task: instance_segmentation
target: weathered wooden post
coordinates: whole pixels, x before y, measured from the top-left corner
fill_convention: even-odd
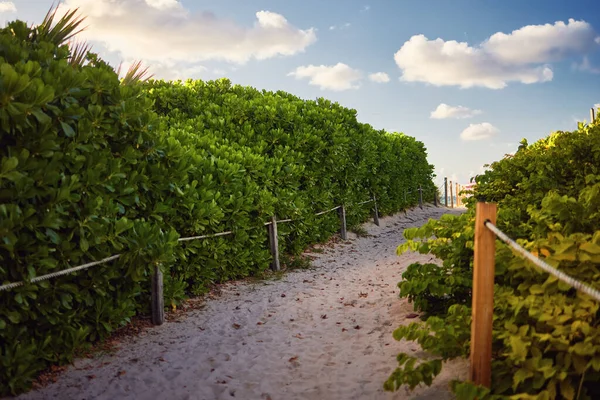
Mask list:
[[[420,185],[418,189],[419,191],[419,205],[422,210],[423,207],[423,201],[422,186]]]
[[[496,224],[496,204],[477,202],[476,209],[474,253],[474,263],[472,305],[471,339],[470,356],[470,380],[475,384],[490,388],[491,380],[492,338],[493,316],[494,279],[495,269],[495,234],[484,225],[486,221]]]
[[[595,110],[596,109],[592,108],[590,110],[590,120],[592,124],[595,123]]]
[[[444,179],[444,190],[445,202],[445,206],[448,207],[448,181],[446,176]]]
[[[162,325],[164,322],[164,306],[163,283],[163,274],[160,268],[160,264],[156,264],[151,278],[151,317],[153,325]]]
[[[346,214],[344,205],[342,205],[338,210],[340,219],[341,227],[340,233],[342,240],[347,240],[347,235],[346,218]]]
[[[457,182],[456,184],[456,206],[458,207],[460,206],[459,191],[459,186],[460,186]]]
[[[453,189],[452,181],[450,181],[450,194],[451,208],[454,208],[454,204]]]
[[[269,238],[270,250],[272,257],[271,269],[275,271],[280,271],[280,265],[279,254],[278,241],[277,222],[275,214],[271,219],[271,223],[268,226]]]
[[[375,225],[380,226],[378,210],[377,205],[376,197],[374,196],[373,197],[374,208],[373,209],[374,213],[374,217],[373,217]]]

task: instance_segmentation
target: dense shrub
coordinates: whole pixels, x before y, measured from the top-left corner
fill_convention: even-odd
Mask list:
[[[473,250],[474,206],[476,199],[498,202],[498,226],[528,250],[541,257],[548,263],[584,283],[600,290],[600,125],[579,125],[578,130],[571,132],[557,132],[531,145],[523,141],[517,153],[492,164],[490,170],[476,179],[477,187],[466,214],[456,217],[447,216],[405,233],[408,243],[398,248],[399,252],[409,249],[432,253],[444,260],[442,267],[414,265],[404,275],[405,281],[400,283],[401,295],[414,300],[415,308],[440,314],[428,318],[424,325],[419,323],[397,329],[394,337],[419,341],[428,350],[440,358],[417,366],[408,355],[400,355],[400,367],[386,383],[386,389],[393,390],[402,384],[430,383],[433,376],[439,374],[438,360],[469,354],[470,312]],[[597,383],[600,378],[600,338],[598,302],[543,272],[513,253],[508,247],[497,241],[493,344],[492,389],[478,388],[467,382],[455,382],[452,387],[460,399],[486,398],[545,399],[591,399],[600,396]]]
[[[51,364],[69,362],[76,351],[127,323],[134,314],[148,312],[149,278],[155,264],[164,269],[166,304],[176,303],[187,295],[201,293],[214,283],[258,273],[269,267],[270,260],[264,223],[274,214],[281,218],[294,218],[297,222],[280,226],[282,252],[297,254],[309,243],[326,240],[340,227],[335,213],[314,217],[314,212],[342,204],[347,205],[349,225],[365,221],[370,215],[369,206],[354,205],[376,195],[382,214],[389,214],[416,203],[416,191],[404,201],[404,190],[423,185],[426,200],[433,199],[432,166],[428,164],[423,144],[405,135],[374,130],[371,126],[357,122],[356,112],[322,99],[307,102],[284,92],[266,92],[233,85],[228,81],[140,82],[135,79],[119,80],[116,71],[93,54],[74,50],[63,42],[68,37],[51,26],[70,26],[48,20],[34,28],[16,20],[0,31],[0,283],[21,281],[119,253],[123,256],[110,263],[37,284],[27,284],[0,294],[0,394],[16,393],[28,387],[39,371]],[[227,231],[234,231],[230,236],[178,243],[180,237]]]

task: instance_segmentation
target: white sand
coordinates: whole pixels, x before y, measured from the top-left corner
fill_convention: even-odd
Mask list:
[[[287,273],[281,279],[250,283],[231,283],[224,286],[222,296],[206,300],[205,307],[187,313],[182,320],[151,328],[137,337],[127,339],[114,354],[99,355],[92,359],[78,359],[54,384],[18,397],[24,399],[202,399],[286,400],[299,399],[323,400],[338,399],[452,399],[448,386],[450,379],[467,376],[466,360],[456,360],[446,365],[432,387],[420,387],[414,393],[402,388],[393,394],[382,390],[383,383],[397,365],[395,358],[400,351],[426,357],[415,342],[396,342],[391,334],[397,326],[419,320],[405,317],[413,312],[407,301],[399,299],[397,284],[406,267],[416,261],[433,261],[432,257],[412,253],[396,256],[396,246],[404,241],[402,234],[404,228],[422,225],[428,218],[437,218],[444,213],[457,213],[462,211],[427,206],[382,219],[380,228],[371,223],[363,225],[372,237],[358,237],[350,232],[348,242],[325,248],[323,253],[314,253],[313,269]]]

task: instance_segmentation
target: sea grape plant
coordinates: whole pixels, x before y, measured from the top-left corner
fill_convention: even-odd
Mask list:
[[[385,384],[386,389],[393,390],[406,383],[413,387],[421,383],[429,384],[440,371],[438,362],[460,356],[467,357],[469,352],[470,313],[473,249],[474,205],[476,201],[492,201],[498,204],[498,227],[528,250],[559,270],[597,289],[600,285],[600,124],[580,124],[576,131],[555,133],[530,145],[524,140],[516,153],[490,165],[490,170],[476,178],[477,186],[467,212],[460,216],[446,216],[405,232],[407,243],[398,247],[399,252],[410,250],[433,254],[442,259],[442,265],[411,265],[403,275],[404,281],[399,284],[402,296],[414,302],[415,308],[431,314],[426,320],[394,331],[395,339],[417,340],[434,358],[422,366],[407,355],[399,355],[399,367]],[[488,389],[457,381],[451,385],[458,399],[593,399],[599,397],[600,353],[599,303],[593,299],[525,261],[504,244],[497,241],[494,309],[492,387]]]
[[[317,217],[314,212],[345,204],[350,226],[363,222],[372,215],[368,205],[355,205],[376,195],[382,216],[404,209],[417,203],[416,187],[422,186],[426,202],[434,198],[433,171],[422,143],[402,133],[389,133],[358,122],[356,112],[325,99],[303,100],[285,92],[267,92],[232,84],[228,80],[172,82],[139,79],[145,70],[139,68],[121,80],[114,69],[85,46],[65,43],[78,30],[80,18],[70,12],[63,18],[50,17],[37,27],[13,20],[0,33],[0,283],[26,281],[24,285],[0,294],[0,395],[18,393],[29,387],[39,372],[50,365],[69,363],[77,352],[129,322],[134,315],[149,312],[149,280],[156,264],[164,270],[166,306],[173,306],[187,296],[201,294],[216,283],[260,273],[269,267],[270,259],[264,222],[272,217],[293,218],[294,222],[280,227],[281,253],[288,255],[298,254],[309,244],[326,240],[340,228],[335,212]],[[26,283],[32,278],[113,255],[122,254],[116,261],[36,284]],[[179,243],[180,238],[232,230],[229,236]],[[413,190],[405,200],[404,190]]]

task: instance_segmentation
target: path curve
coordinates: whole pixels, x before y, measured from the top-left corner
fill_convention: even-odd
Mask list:
[[[188,312],[182,319],[149,329],[137,337],[126,339],[114,354],[99,355],[92,359],[79,359],[50,386],[18,396],[19,400],[57,399],[216,400],[226,399],[261,400],[309,400],[450,399],[447,383],[455,377],[465,378],[467,363],[459,359],[447,365],[432,386],[409,392],[403,388],[393,394],[382,390],[382,384],[396,367],[395,357],[401,351],[422,354],[416,343],[393,340],[392,333],[396,327],[411,322],[412,306],[398,296],[397,284],[406,267],[416,261],[433,261],[432,257],[413,253],[397,256],[394,249],[404,241],[402,233],[405,228],[419,226],[431,218],[439,218],[442,214],[463,212],[426,205],[422,210],[418,208],[381,219],[379,228],[370,222],[364,225],[370,236],[360,238],[350,232],[348,241],[322,247],[324,253],[310,253],[315,259],[312,264],[314,268],[287,273],[278,280],[226,284],[219,298],[207,299],[202,308]]]

